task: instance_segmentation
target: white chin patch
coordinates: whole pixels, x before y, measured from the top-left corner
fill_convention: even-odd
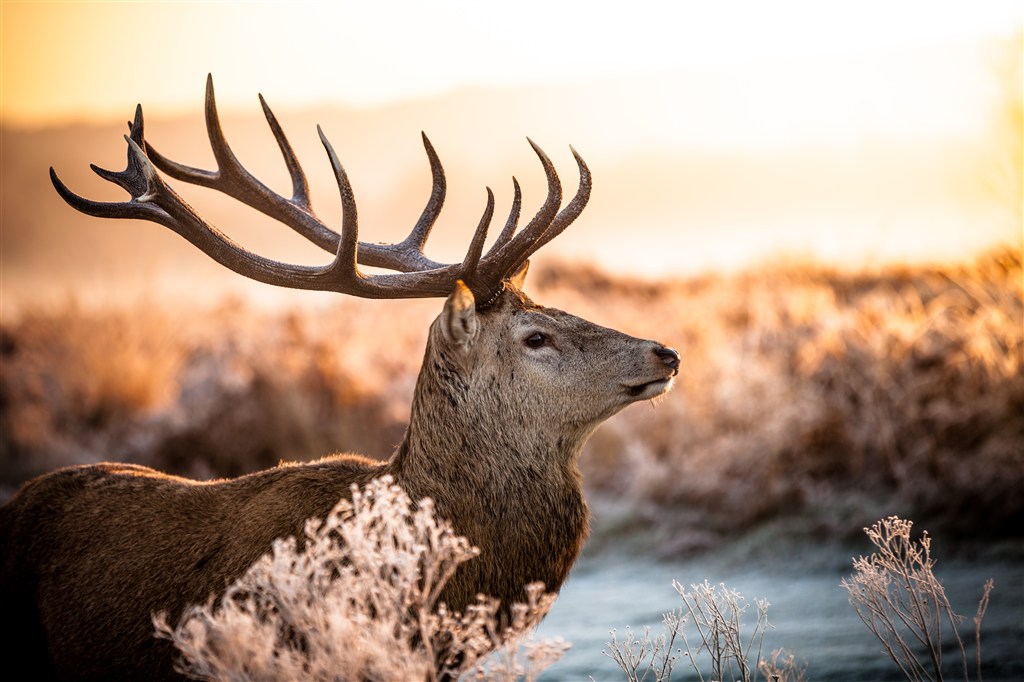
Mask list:
[[[658,380],[627,388],[630,396],[637,400],[642,400],[654,398],[667,392],[673,384],[673,380],[671,377],[662,380]]]

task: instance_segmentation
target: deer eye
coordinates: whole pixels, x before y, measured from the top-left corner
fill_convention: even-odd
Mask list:
[[[549,338],[548,336],[540,332],[535,332],[525,338],[524,342],[529,348],[536,349],[540,348],[548,342]]]

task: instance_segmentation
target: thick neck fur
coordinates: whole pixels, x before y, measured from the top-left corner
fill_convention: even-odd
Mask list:
[[[523,585],[540,579],[551,592],[559,588],[578,554],[588,531],[589,521],[577,459],[587,433],[567,433],[555,415],[540,416],[530,411],[529,396],[515,395],[503,383],[501,368],[475,365],[473,352],[444,343],[436,324],[432,329],[413,402],[408,432],[391,465],[396,477],[414,498],[433,497],[439,514],[462,521],[455,529],[481,549],[481,557],[464,566],[489,584],[501,575],[526,576],[525,582],[500,586],[496,597],[521,601]]]
[[[560,429],[556,418],[540,420],[517,404],[529,396],[508,395],[499,385],[498,377],[465,377],[451,353],[429,349],[417,384],[408,431],[397,458],[403,475],[410,484],[438,484],[447,489],[457,481],[469,491],[535,489],[538,475],[544,481],[572,482],[578,479],[577,457],[582,447],[585,433],[568,435]]]

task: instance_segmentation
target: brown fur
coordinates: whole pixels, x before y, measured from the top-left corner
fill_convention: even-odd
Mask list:
[[[598,326],[562,312],[537,306],[511,285],[489,309],[477,312],[472,295],[460,283],[431,329],[406,436],[390,461],[381,464],[355,455],[332,456],[311,463],[286,465],[234,479],[199,483],[128,464],[102,464],[62,469],[28,482],[0,512],[0,611],[7,623],[3,649],[7,660],[30,665],[36,676],[88,679],[172,679],[175,651],[169,642],[155,639],[151,614],[167,610],[174,621],[188,604],[203,602],[238,578],[279,537],[299,534],[307,517],[321,517],[355,485],[389,473],[415,499],[433,497],[437,512],[481,549],[481,556],[460,566],[441,598],[460,611],[481,592],[507,603],[524,600],[523,585],[542,580],[550,591],[558,591],[579,553],[588,531],[588,514],[576,460],[586,438],[599,423],[629,403],[665,392],[678,362],[665,347]],[[531,348],[526,340],[538,331],[547,336],[541,348]]]

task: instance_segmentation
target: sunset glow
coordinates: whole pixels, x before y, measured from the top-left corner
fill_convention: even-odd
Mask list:
[[[260,121],[256,93],[263,93],[282,119],[331,215],[337,211],[314,132],[319,122],[342,151],[374,239],[390,239],[418,213],[429,182],[416,135],[428,130],[449,170],[449,199],[431,248],[443,258],[459,258],[468,224],[480,214],[482,184],[494,186],[501,209],[513,174],[523,179],[527,202],[542,184],[523,136],[541,141],[563,172],[571,173],[570,143],[582,152],[594,171],[597,189],[585,218],[588,227],[570,231],[544,251],[554,258],[596,261],[606,268],[653,276],[735,269],[782,257],[862,266],[909,259],[954,258],[995,244],[1020,242],[1020,7],[1014,2],[952,3],[634,3],[627,11],[581,3],[520,2],[513,13],[487,3],[4,2],[2,6],[2,112],[5,135],[63,125],[120,126],[140,101],[159,145],[203,154],[202,85],[208,72],[215,76],[219,106],[234,144],[277,173],[281,165]],[[96,155],[64,144],[59,153],[13,145],[8,136],[6,165],[29,164],[5,175],[5,196],[26,196],[15,185],[26,182],[49,217],[31,213],[47,229],[73,218],[96,244],[117,232],[67,210],[47,187],[46,166],[83,174]],[[32,272],[47,254],[9,246],[47,243],[43,236],[20,238],[19,204],[11,201],[5,209],[5,272]],[[250,236],[249,222],[231,217],[220,226],[246,243],[280,253],[279,237]],[[73,138],[121,159],[119,133]],[[110,188],[84,175],[83,191],[111,192]],[[160,248],[187,259],[187,244]],[[185,124],[171,136],[162,120]]]
[[[820,57],[848,56],[865,67],[853,77],[868,77],[887,53],[1013,33],[1021,18],[1018,3],[871,2],[845,6],[810,2],[704,4],[640,2],[621,12],[582,3],[519,2],[514,13],[487,3],[446,2],[312,3],[236,2],[16,2],[3,1],[3,116],[8,125],[33,125],[65,119],[107,117],[141,100],[156,108],[187,111],[197,99],[196,85],[208,71],[220,78],[222,100],[229,105],[248,104],[257,90],[273,94],[277,102],[293,107],[324,103],[374,105],[475,85],[497,86],[547,82],[580,82],[615,74],[756,65],[771,62],[812,63]],[[755,89],[783,85],[782,99],[813,96],[799,91],[798,82],[782,77],[754,83]],[[953,71],[944,76],[955,82],[971,74]]]

